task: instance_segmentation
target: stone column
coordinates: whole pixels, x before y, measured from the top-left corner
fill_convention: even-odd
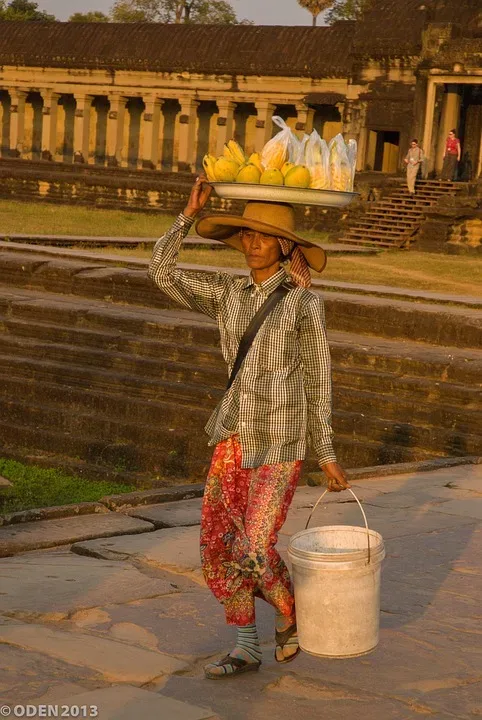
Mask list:
[[[357,159],[356,170],[361,173],[365,167],[365,161],[367,152],[368,138],[368,131],[366,127],[362,127],[360,131],[358,140]]]
[[[124,137],[124,129],[127,98],[117,95],[110,95],[108,99],[110,103],[110,109],[108,113],[107,126],[106,146],[107,164],[113,166],[121,166]]]
[[[219,115],[217,119],[216,153],[219,158],[223,153],[223,145],[233,138],[234,124],[234,112],[236,105],[233,101],[224,100],[217,100],[217,103]]]
[[[256,149],[259,153],[270,138],[271,140],[272,132],[272,117],[276,106],[266,101],[258,101],[255,105],[257,111],[256,130]]]
[[[89,162],[90,117],[93,97],[86,95],[79,95],[75,95],[76,104],[74,132],[74,162]]]
[[[315,113],[315,109],[308,106],[304,104],[299,104],[301,105],[296,105],[297,115],[297,120],[295,128],[300,134],[310,134],[313,129],[313,122]]]
[[[436,92],[436,83],[431,79],[430,79],[427,86],[424,129],[423,142],[422,146],[427,157],[427,171],[433,170],[434,166],[434,158],[432,157],[431,150],[433,128]]]
[[[193,98],[183,99],[180,98],[181,110],[179,117],[178,140],[178,148],[177,171],[194,172],[196,164],[196,143],[197,115],[198,101]]]
[[[442,112],[439,130],[435,163],[435,168],[437,171],[441,170],[443,163],[443,158],[446,139],[450,130],[458,128],[461,103],[461,96],[458,91],[457,85],[449,84],[446,88],[443,98]]]
[[[11,100],[10,115],[10,152],[13,157],[22,157],[24,148],[25,124],[25,109],[27,93],[20,90],[9,90]]]
[[[163,118],[161,110],[164,101],[155,97],[144,98],[145,108],[142,118],[143,146],[142,153],[142,167],[149,169],[156,169],[159,161],[159,148],[160,138],[162,134],[161,122]]]
[[[57,141],[57,127],[58,103],[60,96],[51,90],[44,90],[41,94],[43,99],[42,120],[42,158],[48,160],[55,160]]]

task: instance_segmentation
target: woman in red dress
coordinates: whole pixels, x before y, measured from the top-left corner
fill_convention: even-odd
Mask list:
[[[460,162],[461,154],[461,146],[460,141],[456,136],[456,130],[454,129],[449,132],[446,142],[444,154],[443,165],[441,176],[441,179],[447,181],[453,181],[456,173],[458,162]]]

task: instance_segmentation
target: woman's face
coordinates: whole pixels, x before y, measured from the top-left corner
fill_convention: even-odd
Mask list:
[[[455,134],[453,132],[449,132],[448,137],[450,138],[448,139],[453,139],[455,138]]]
[[[244,253],[248,267],[252,269],[259,270],[271,267],[281,261],[281,249],[278,240],[275,236],[270,235],[249,229],[243,229],[240,232],[240,236]]]

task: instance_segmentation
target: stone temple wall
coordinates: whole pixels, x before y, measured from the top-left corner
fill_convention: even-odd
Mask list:
[[[125,170],[41,162],[27,164],[19,160],[0,160],[0,198],[20,200],[82,205],[98,208],[119,209],[142,212],[160,212],[176,214],[182,210],[186,203],[194,177],[191,173],[155,173],[147,171],[130,172]],[[300,229],[318,229],[323,232],[337,232],[347,211],[329,208],[296,206],[297,224]],[[362,202],[370,196],[377,196],[387,188],[387,178],[376,174],[361,174],[357,179],[357,188]],[[212,211],[242,213],[244,203],[223,200],[213,195],[210,202]],[[360,203],[353,203],[350,207],[350,216],[358,211]]]

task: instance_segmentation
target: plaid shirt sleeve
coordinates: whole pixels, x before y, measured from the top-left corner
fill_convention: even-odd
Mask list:
[[[194,220],[181,213],[168,231],[156,242],[148,270],[148,277],[167,295],[182,306],[205,314],[213,318],[217,317],[219,309],[219,301],[229,281],[229,276],[222,273],[197,273],[182,270],[176,266],[182,242],[190,230]]]
[[[332,443],[331,412],[331,359],[326,335],[324,317],[324,307],[321,298],[313,295],[310,300],[301,318],[299,334],[300,349],[303,367],[304,385],[308,409],[308,437],[320,465],[330,462],[337,462]]]

